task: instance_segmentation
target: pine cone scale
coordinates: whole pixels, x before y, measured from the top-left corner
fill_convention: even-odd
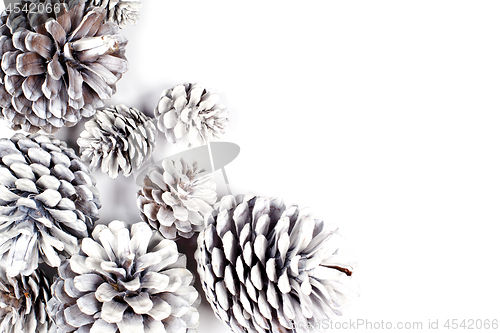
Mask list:
[[[120,171],[127,177],[135,170],[141,167],[144,162],[150,157],[155,146],[156,132],[156,128],[151,119],[136,109],[127,107],[123,105],[117,106],[97,111],[96,116],[85,124],[85,129],[81,134],[77,142],[79,144],[83,160],[90,163],[91,169],[95,169],[100,167],[103,172],[109,173],[110,177],[115,179]]]
[[[218,97],[213,93],[208,91],[198,84],[181,84],[163,92],[157,107],[155,109],[155,115],[158,120],[158,126],[160,131],[164,133],[169,142],[175,143],[181,140],[185,140],[191,145],[199,145],[220,138],[228,125],[227,110],[225,106],[216,104]]]
[[[281,200],[262,198],[251,196],[235,198],[227,195],[218,203],[213,215],[207,215],[205,219],[207,226],[198,239],[199,247],[195,255],[198,262],[198,269],[207,298],[218,316],[235,331],[284,332],[291,332],[299,327],[295,323],[303,323],[304,327],[313,321],[337,315],[346,295],[353,293],[350,277],[354,263],[349,257],[337,255],[339,240],[337,230],[326,228],[324,223],[306,211],[294,206],[285,207]]]
[[[48,281],[45,275],[41,272],[35,272],[27,276],[21,276],[11,277],[6,273],[7,269],[6,262],[2,260],[0,263],[0,302],[2,305],[0,312],[0,328],[6,332],[48,333],[48,319],[45,309],[45,305],[48,298]]]
[[[89,176],[86,167],[77,161],[77,157],[72,150],[67,148],[65,144],[54,138],[40,135],[28,136],[17,134],[9,140],[5,139],[0,140],[0,182],[0,201],[5,208],[1,212],[4,222],[0,223],[0,230],[14,238],[11,249],[1,256],[13,265],[7,269],[8,274],[13,276],[19,274],[30,275],[37,267],[39,254],[50,266],[59,266],[61,255],[75,251],[76,240],[75,236],[85,236],[89,228],[97,218],[100,205],[98,192],[95,188],[95,180]],[[26,233],[22,235],[8,233],[25,227]],[[26,248],[21,248],[22,244],[35,250],[26,252]],[[76,198],[72,197],[74,193],[81,193]],[[26,254],[36,259],[27,259]]]
[[[128,23],[129,24],[135,25],[139,17],[139,13],[142,6],[142,1],[138,0],[137,1],[129,0],[94,0],[90,2],[91,7],[99,7],[103,9],[108,20],[117,24],[121,28],[125,27]]]
[[[165,158],[161,165],[151,169],[144,178],[142,188],[138,193],[137,202],[141,212],[141,217],[153,227],[159,230],[165,238],[173,239],[178,235],[189,239],[194,233],[203,229],[203,215],[211,211],[216,200],[215,183],[210,181],[210,177],[200,176],[204,171],[195,164],[191,165],[182,160],[174,162]]]
[[[88,332],[115,332],[118,328],[119,332],[150,332],[153,327],[158,332],[174,330],[171,332],[184,332],[197,326],[198,318],[195,307],[198,299],[196,291],[192,285],[192,275],[185,269],[185,257],[177,252],[175,244],[169,240],[157,240],[147,224],[139,223],[127,228],[122,222],[114,221],[108,226],[99,225],[93,232],[93,239],[87,238],[82,241],[82,255],[74,255],[60,266],[59,275],[53,287],[53,298],[49,301],[48,308],[49,315],[54,319],[59,328],[58,332],[72,332],[84,330]],[[61,286],[73,284],[76,290],[73,294]],[[170,325],[176,321],[176,326]]]
[[[8,13],[4,12],[0,18],[3,43],[2,71],[5,76],[3,86],[12,99],[3,98],[2,113],[14,129],[21,128],[32,133],[42,130],[51,134],[64,126],[73,126],[83,117],[87,117],[95,114],[95,108],[102,105],[102,99],[109,99],[114,92],[116,82],[126,70],[126,66],[109,66],[99,58],[110,56],[121,59],[125,62],[123,52],[127,42],[110,23],[104,23],[104,15],[100,9],[90,10],[84,15],[85,8],[83,0],[79,0],[76,5],[74,0],[69,11],[63,8],[59,14],[49,13],[45,23],[37,26],[38,19],[29,20],[24,11]],[[29,6],[31,2],[22,0],[21,5]],[[66,6],[70,0],[64,0],[62,4]],[[42,4],[50,2],[46,0]]]

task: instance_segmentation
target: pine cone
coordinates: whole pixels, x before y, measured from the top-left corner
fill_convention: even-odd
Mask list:
[[[45,306],[49,296],[48,280],[41,271],[36,271],[28,276],[21,276],[11,277],[6,274],[5,262],[0,263],[0,332],[47,333],[49,325],[49,320],[46,311]]]
[[[164,239],[160,241],[152,237],[152,230],[146,223],[140,222],[128,227],[121,221],[112,221],[109,226],[97,225],[91,238],[85,238],[82,242],[82,251],[64,262],[58,269],[59,274],[51,288],[53,296],[47,307],[49,315],[58,327],[57,333],[70,332],[114,333],[117,329],[121,333],[150,332],[161,333],[194,332],[199,320],[199,315],[196,307],[199,303],[199,296],[193,285],[193,276],[186,268],[186,256],[177,252],[177,247],[173,241]]]
[[[95,109],[104,105],[102,100],[111,98],[116,89],[115,84],[127,69],[128,64],[124,55],[127,40],[119,32],[118,26],[110,22],[104,24],[105,14],[103,9],[94,9],[84,15],[85,1],[59,0],[46,0],[39,3],[51,9],[51,13],[44,15],[28,14],[24,11],[7,13],[5,10],[0,17],[0,54],[3,79],[0,83],[0,105],[3,115],[13,129],[34,133],[42,130],[50,134],[65,126],[72,126],[79,122],[82,117],[90,117],[95,113]],[[32,2],[28,0],[21,0],[18,8],[29,7]],[[55,14],[55,5],[59,5],[59,13]]]
[[[202,285],[208,299],[217,315],[235,332],[306,332],[308,328],[315,327],[324,319],[340,314],[341,307],[346,297],[351,294],[352,283],[350,277],[355,263],[348,257],[338,254],[340,236],[337,229],[328,228],[324,222],[294,205],[286,207],[281,199],[250,196],[235,198],[227,195],[217,204],[213,214],[205,217],[206,229],[200,233],[198,240],[198,249],[195,254]]]
[[[99,194],[95,186],[95,180],[90,174],[88,169],[76,154],[61,141],[52,137],[39,134],[30,135],[16,134],[10,139],[0,139],[0,256],[7,261],[7,274],[12,277],[18,274],[29,275],[36,269],[40,258],[52,267],[59,266],[61,261],[60,255],[68,255],[77,251],[77,240],[87,236],[90,229],[98,217],[98,211],[100,207]]]
[[[116,23],[120,28],[124,28],[128,24],[135,25],[139,19],[140,14],[140,10],[142,6],[142,1],[134,0],[89,0],[89,8],[98,7],[105,8],[107,14],[106,16],[108,21]]]
[[[185,238],[189,238],[203,229],[204,216],[213,210],[212,205],[217,201],[216,184],[210,180],[212,175],[199,177],[204,170],[199,168],[196,162],[189,164],[182,159],[178,162],[167,159],[162,161],[162,165],[149,170],[143,181],[143,187],[138,193],[137,203],[141,212],[142,219],[147,222],[167,239],[175,239],[178,235]]]
[[[80,137],[77,141],[80,148],[82,160],[85,162],[91,161],[89,169],[94,170],[100,167],[103,173],[108,173],[111,178],[115,179],[120,171],[127,177],[135,170],[139,169],[142,165],[151,155],[154,148],[157,131],[153,121],[139,110],[133,108],[129,108],[124,105],[117,105],[119,106],[98,110],[93,118],[85,124],[85,130],[81,133]]]
[[[220,138],[224,133],[229,122],[228,117],[228,112],[225,106],[217,104],[218,99],[217,95],[205,89],[199,84],[180,84],[171,89],[164,91],[158,105],[155,109],[155,115],[158,119],[158,127],[160,131],[164,133],[169,142],[175,143],[179,140],[187,140],[190,145],[200,145],[206,142],[210,142]]]

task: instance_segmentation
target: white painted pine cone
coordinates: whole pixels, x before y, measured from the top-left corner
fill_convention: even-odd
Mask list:
[[[57,326],[56,333],[70,332],[109,333],[174,333],[195,332],[199,319],[197,308],[200,299],[197,290],[192,286],[193,276],[186,268],[186,256],[177,252],[176,244],[170,240],[155,238],[151,229],[144,221],[127,227],[122,221],[112,221],[109,226],[97,225],[92,234],[93,238],[85,238],[82,242],[81,252],[72,256],[59,267],[59,276],[51,287],[53,297],[47,304],[48,313]]]
[[[184,140],[191,145],[198,146],[221,138],[229,124],[227,107],[223,105],[217,104],[218,96],[214,93],[209,91],[199,84],[192,84],[184,83],[163,92],[158,105],[155,109],[155,116],[158,120],[158,127],[160,131],[164,133],[169,142],[173,143]]]
[[[67,144],[51,136],[36,134],[29,135],[17,134],[10,139],[0,139],[0,255],[7,263],[7,275],[14,276],[18,274],[29,275],[38,267],[39,259],[54,267],[60,266],[61,258],[78,250],[78,239],[88,236],[88,232],[98,218],[98,210],[101,206],[95,182],[87,167]]]
[[[176,162],[165,158],[161,165],[150,170],[144,179],[142,188],[138,193],[137,203],[141,212],[142,219],[147,222],[167,239],[174,239],[178,236],[189,238],[203,229],[205,215],[211,213],[213,209],[213,204],[217,201],[216,185],[211,179],[211,175],[199,176],[204,170],[199,168],[196,162],[191,164],[182,159]]]
[[[47,333],[50,322],[46,312],[46,303],[49,298],[49,292],[48,281],[42,272],[37,270],[28,276],[21,276],[11,277],[7,275],[5,261],[0,262],[0,332],[4,333],[15,333],[19,332],[28,333]]]
[[[88,0],[88,4],[89,8],[96,7],[100,7],[105,9],[107,14],[107,20],[117,24],[120,28],[124,28],[128,24],[135,25],[139,19],[140,15],[140,10],[142,6],[142,0]]]
[[[46,17],[31,13],[27,17],[27,11],[11,11],[9,15],[5,10],[0,17],[0,56],[1,60],[0,89],[0,106],[3,116],[14,130],[22,129],[33,134],[41,130],[47,133],[55,132],[62,127],[73,126],[83,118],[92,116],[97,108],[104,105],[103,100],[109,99],[115,93],[116,83],[128,68],[128,63],[124,55],[127,42],[126,38],[120,34],[118,26],[111,22],[105,23],[105,10],[97,8],[85,14],[85,0],[63,0],[59,1],[43,0],[39,2],[51,11]],[[18,8],[30,8],[33,1],[20,0]]]
[[[329,227],[321,220],[295,205],[286,207],[281,199],[260,197],[250,195],[245,197],[224,196],[217,204],[213,214],[206,217],[206,229],[199,234],[196,256],[200,278],[208,300],[218,317],[235,332],[270,332],[277,333],[308,332],[311,327],[317,327],[322,320],[341,314],[341,309],[348,297],[356,293],[356,285],[352,283],[350,276],[356,264],[350,257],[338,254],[338,250],[342,239],[337,230]]]
[[[108,173],[111,178],[115,179],[121,171],[126,178],[135,170],[139,169],[143,164],[151,155],[155,146],[155,142],[157,131],[153,121],[142,112],[134,108],[129,108],[122,104],[116,106],[97,111],[94,117],[85,124],[85,129],[81,134],[77,141],[81,152],[81,157],[84,162],[90,162],[90,169],[94,170],[100,167],[102,172]]]

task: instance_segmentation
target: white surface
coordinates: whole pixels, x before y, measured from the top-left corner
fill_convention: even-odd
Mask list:
[[[146,1],[139,25],[124,30],[130,41],[127,53],[131,69],[119,83],[113,103],[122,102],[151,113],[162,91],[182,82],[199,82],[216,89],[231,112],[231,126],[225,139],[241,146],[241,154],[226,170],[234,193],[255,192],[262,195],[277,196],[311,207],[324,219],[337,223],[360,262],[355,277],[361,287],[361,295],[345,313],[341,321],[364,319],[375,322],[422,321],[425,328],[429,319],[439,319],[441,326],[446,319],[500,319],[499,201],[500,197],[500,119],[498,94],[500,90],[499,3],[495,1],[354,1],[348,2],[306,1]],[[200,332],[230,332],[208,311],[203,311]],[[116,208],[104,206],[103,212],[114,212]]]

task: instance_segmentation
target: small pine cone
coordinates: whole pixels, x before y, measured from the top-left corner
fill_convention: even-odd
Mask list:
[[[350,278],[355,263],[349,257],[338,254],[339,242],[341,238],[337,230],[326,226],[324,222],[294,205],[286,207],[281,199],[251,196],[239,197],[225,196],[216,205],[213,215],[208,215],[205,221],[207,226],[199,235],[196,256],[201,281],[208,300],[219,318],[223,321],[235,332],[271,332],[275,333],[292,332],[307,332],[308,327],[316,327],[324,319],[339,315],[345,299],[352,294],[351,288],[355,287]]]
[[[97,8],[85,13],[85,0],[42,0],[39,4],[51,9],[50,14],[40,15],[31,13],[28,17],[26,11],[3,12],[0,17],[0,52],[2,73],[0,83],[0,106],[3,116],[14,130],[22,129],[33,134],[43,129],[46,133],[55,133],[60,127],[73,126],[83,118],[92,116],[97,108],[104,105],[102,100],[111,98],[116,89],[116,83],[127,69],[128,64],[124,54],[127,41],[119,32],[118,26],[111,22],[104,23],[105,15],[104,10]],[[18,8],[31,8],[32,0],[20,0]]]
[[[81,133],[80,137],[77,141],[80,148],[82,160],[85,162],[90,162],[90,170],[101,168],[102,172],[108,173],[111,178],[115,179],[121,171],[126,178],[135,170],[139,169],[142,165],[151,155],[154,148],[157,131],[155,126],[152,120],[140,111],[134,108],[129,108],[124,105],[117,106],[97,111],[95,116],[85,124],[85,130]]]
[[[98,7],[105,8],[107,14],[106,16],[108,21],[116,23],[120,28],[124,28],[128,24],[135,25],[139,19],[140,14],[140,10],[142,6],[142,1],[134,0],[90,0],[88,5],[90,8],[94,7]]]
[[[17,332],[30,333],[47,333],[50,321],[46,312],[46,303],[49,298],[48,280],[42,272],[38,270],[27,276],[21,276],[11,277],[6,274],[5,262],[0,263],[0,332],[11,333]]]
[[[196,308],[200,301],[198,293],[192,285],[194,276],[186,269],[186,256],[178,253],[176,245],[173,241],[154,237],[151,229],[144,221],[128,227],[122,222],[113,220],[108,226],[98,225],[93,232],[93,238],[86,238],[82,241],[81,252],[72,256],[59,267],[59,274],[51,288],[53,297],[48,303],[47,309],[50,317],[57,325],[57,333],[69,332],[114,333],[136,333],[143,332],[160,333],[195,332],[199,319],[199,314]]]
[[[224,134],[225,130],[229,123],[227,108],[223,105],[216,104],[219,96],[205,89],[199,84],[186,84],[178,85],[171,89],[164,91],[158,105],[155,109],[155,117],[158,118],[158,127],[160,131],[164,133],[169,142],[174,143],[180,140],[187,140],[190,145],[198,145],[218,139]]]
[[[200,176],[205,170],[198,168],[196,161],[191,165],[182,158],[179,162],[166,159],[162,161],[162,166],[158,166],[150,170],[144,179],[142,188],[138,193],[137,203],[140,210],[142,219],[147,222],[167,239],[176,239],[178,235],[185,238],[189,238],[204,228],[204,216],[212,212],[213,206],[217,199],[216,184],[211,180],[211,175]]]
[[[98,209],[100,208],[99,193],[95,185],[95,180],[90,174],[89,170],[72,149],[67,147],[66,143],[49,136],[38,134],[29,135],[17,134],[10,139],[0,139],[0,255],[7,263],[7,274],[12,277],[18,274],[29,275],[37,268],[40,258],[53,268],[61,264],[61,257],[77,251],[78,239],[88,236],[88,232],[98,218]]]

